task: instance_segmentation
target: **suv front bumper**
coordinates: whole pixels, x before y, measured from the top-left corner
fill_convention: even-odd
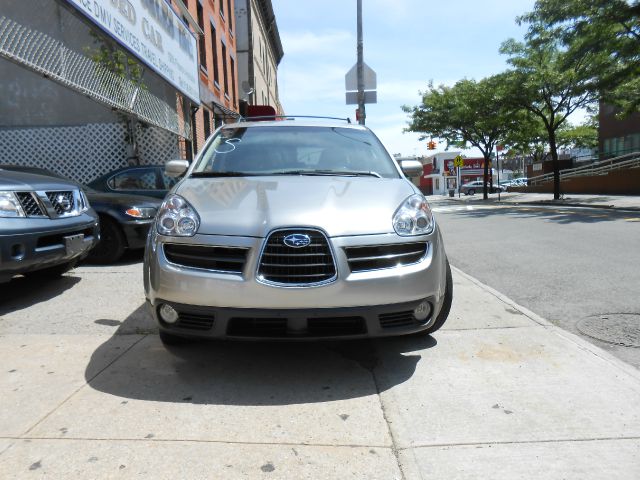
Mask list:
[[[192,244],[221,245],[250,248],[242,274],[222,273],[180,266],[168,261],[162,247],[164,241],[174,243],[181,240],[159,236],[152,231],[145,255],[144,279],[146,296],[152,312],[162,330],[182,336],[237,338],[282,338],[286,339],[384,336],[411,333],[429,328],[440,310],[446,287],[446,257],[438,228],[432,234],[411,239],[429,242],[428,252],[420,262],[405,266],[351,273],[344,247],[393,243],[404,240],[390,234],[330,238],[336,264],[337,278],[333,282],[319,286],[297,287],[274,286],[259,282],[255,275],[264,238],[197,236],[182,241]],[[159,308],[165,303],[173,307],[181,317],[175,324],[167,324],[159,317]],[[411,313],[422,302],[428,302],[431,314],[420,322]]]

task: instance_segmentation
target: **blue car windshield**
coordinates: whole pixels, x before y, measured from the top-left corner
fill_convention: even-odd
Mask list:
[[[200,157],[192,172],[192,176],[281,175],[345,175],[370,176],[384,178],[401,178],[393,160],[376,137],[370,131],[351,128],[320,126],[265,126],[239,127],[228,126],[221,129]]]

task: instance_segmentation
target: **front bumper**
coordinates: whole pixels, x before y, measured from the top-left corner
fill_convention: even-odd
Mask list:
[[[88,212],[76,217],[55,220],[43,219],[38,219],[34,222],[30,219],[2,219],[7,229],[3,229],[3,233],[0,237],[0,281],[7,281],[17,274],[27,273],[45,268],[56,266],[73,260],[82,258],[99,242],[99,229],[97,215]]]
[[[126,222],[120,222],[126,239],[128,249],[139,249],[144,248],[149,230],[156,220],[152,217],[151,219],[130,221]]]
[[[383,244],[407,241],[392,234],[329,238],[335,258],[337,277],[335,281],[321,286],[295,287],[275,286],[259,282],[255,276],[264,239],[258,238],[200,235],[187,239],[165,238],[152,231],[145,255],[144,278],[146,296],[153,314],[161,328],[186,336],[255,338],[250,334],[234,335],[238,323],[253,321],[258,330],[270,321],[275,324],[280,319],[276,338],[301,338],[366,337],[409,333],[428,328],[440,310],[446,287],[446,257],[438,228],[430,235],[412,238],[413,241],[425,241],[429,243],[428,253],[420,262],[404,266],[354,273],[350,270],[344,247]],[[249,249],[245,266],[241,274],[220,273],[175,265],[167,260],[162,245],[165,241],[172,243],[181,242],[193,244],[244,247]],[[202,318],[201,328],[183,329],[184,324],[168,325],[158,318],[158,308],[163,303],[167,303],[196,323]],[[419,303],[426,300],[431,305],[431,315],[421,323],[408,315]],[[381,317],[387,314],[405,315],[405,322],[400,322],[393,328],[382,327]],[[327,318],[345,319],[344,324],[351,322],[354,326],[339,333],[339,326],[331,330]],[[324,327],[327,335],[318,334]],[[232,320],[237,318],[245,319],[237,322]]]

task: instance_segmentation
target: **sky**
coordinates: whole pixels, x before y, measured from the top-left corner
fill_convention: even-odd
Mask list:
[[[508,68],[507,57],[499,53],[500,44],[509,38],[523,39],[527,27],[516,25],[516,17],[532,10],[535,0],[363,0],[363,38],[364,62],[377,73],[377,104],[366,104],[366,125],[373,130],[391,153],[405,156],[430,154],[425,141],[419,141],[419,133],[402,133],[410,117],[400,109],[402,105],[416,106],[421,100],[420,91],[425,91],[429,83],[451,85],[464,78],[477,80],[503,71]],[[355,105],[345,105],[345,74],[357,62],[356,0],[272,0],[276,20],[285,55],[278,68],[279,95],[286,114],[349,117],[355,122]],[[470,148],[465,154],[476,156],[480,152]],[[444,143],[439,143],[435,152],[444,150]]]

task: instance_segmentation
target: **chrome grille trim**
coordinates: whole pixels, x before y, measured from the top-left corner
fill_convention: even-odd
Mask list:
[[[344,249],[351,272],[355,273],[392,268],[416,264],[422,261],[426,256],[428,252],[429,242],[414,242],[410,243],[399,243],[345,247]]]
[[[209,271],[218,273],[233,274],[241,275],[244,269],[249,248],[243,247],[235,247],[211,245],[197,245],[182,243],[163,243],[163,250],[168,262],[176,266]]]
[[[27,217],[40,217],[47,218],[46,212],[40,204],[38,197],[31,192],[15,192],[16,195]]]
[[[58,216],[64,216],[73,215],[77,209],[77,204],[75,196],[73,191],[47,191],[46,195]],[[62,202],[65,200],[69,202],[69,207],[65,208],[64,204]],[[57,200],[59,196],[63,197],[62,201]]]
[[[312,287],[324,285],[335,281],[337,277],[337,270],[333,250],[326,234],[318,229],[301,227],[280,229],[270,232],[263,244],[260,254],[256,274],[256,278],[258,282],[270,285],[286,287]],[[291,247],[284,244],[284,237],[293,234],[303,234],[311,237],[311,243],[303,247]]]

